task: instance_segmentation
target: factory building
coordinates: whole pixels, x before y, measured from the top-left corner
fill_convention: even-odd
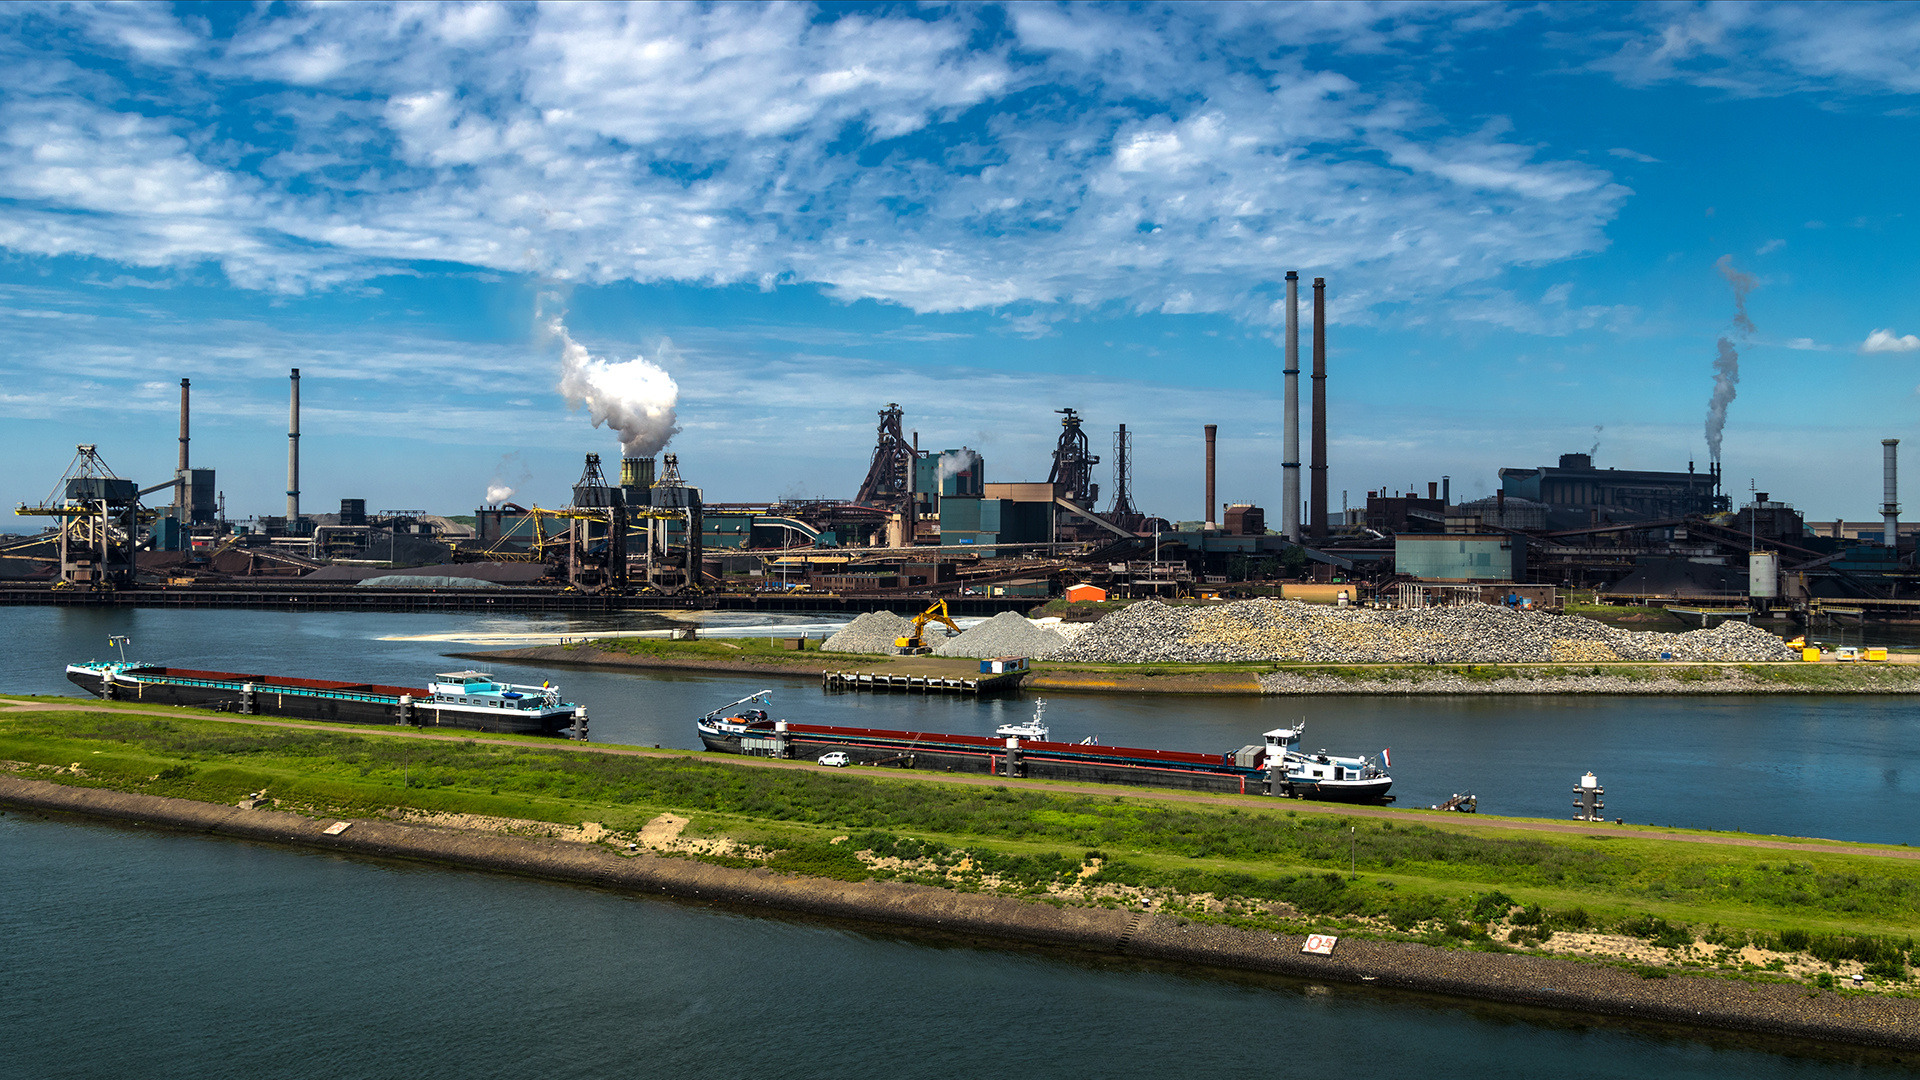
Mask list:
[[[1614,521],[1674,519],[1729,511],[1729,500],[1720,493],[1720,471],[1716,462],[1705,475],[1695,472],[1690,462],[1687,473],[1595,468],[1590,453],[1562,454],[1557,467],[1499,469],[1500,488],[1506,495],[1545,504],[1555,514],[1554,527],[1574,527],[1598,516]]]
[[[1513,581],[1525,580],[1525,539],[1503,534],[1404,534],[1395,538],[1395,568],[1399,573],[1424,581],[1446,582]]]

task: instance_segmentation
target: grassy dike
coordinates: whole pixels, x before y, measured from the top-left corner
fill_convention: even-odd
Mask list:
[[[887,770],[845,770],[492,736],[470,739],[236,723],[178,710],[163,718],[91,706],[90,710],[0,712],[0,770],[18,777],[227,806],[263,788],[278,809],[349,819],[420,818],[534,836],[552,828],[623,853],[631,844],[679,858],[848,881],[893,881],[1073,908],[1146,908],[1188,924],[1296,934],[1311,931],[1485,952],[1532,952],[1616,965],[1649,979],[1681,971],[1830,988],[1860,972],[1873,995],[1909,995],[1920,919],[1920,862],[1898,848],[1802,841],[1785,850],[1772,839],[1637,828],[1571,829],[1415,811],[1364,814],[1262,798],[1179,795],[1138,789],[1056,790],[1059,785],[979,778],[950,783]]]

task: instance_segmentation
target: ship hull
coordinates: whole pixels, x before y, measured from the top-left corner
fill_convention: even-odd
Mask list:
[[[1218,758],[1122,748],[1024,742],[1010,767],[1004,739],[865,729],[839,729],[790,724],[783,738],[769,727],[733,731],[701,724],[697,730],[708,751],[811,760],[830,752],[846,752],[854,764],[995,775],[1012,775],[1033,779],[1130,785],[1227,794],[1270,794],[1267,773],[1221,764]],[[1276,794],[1316,800],[1376,804],[1389,801],[1390,777],[1367,781],[1285,784]]]
[[[428,701],[402,704],[399,694],[342,694],[257,682],[249,698],[244,683],[236,680],[204,679],[165,682],[140,678],[137,671],[110,678],[105,672],[77,667],[68,669],[68,679],[94,696],[112,700],[201,708],[218,711],[363,725],[442,727],[483,733],[564,735],[573,719],[570,713],[492,711],[481,713],[447,708]]]

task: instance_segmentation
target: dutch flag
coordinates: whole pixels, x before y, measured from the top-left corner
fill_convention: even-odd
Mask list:
[[[1382,761],[1387,767],[1391,768],[1391,753],[1390,748],[1383,748],[1382,755]]]

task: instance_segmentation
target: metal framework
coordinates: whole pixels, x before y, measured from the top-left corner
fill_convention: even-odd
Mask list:
[[[1063,416],[1061,434],[1055,450],[1048,480],[1064,487],[1063,497],[1081,506],[1091,506],[1096,503],[1099,488],[1092,478],[1092,466],[1097,465],[1101,458],[1090,454],[1087,436],[1082,427],[1082,421],[1073,408],[1054,410]]]
[[[57,518],[60,579],[64,586],[106,590],[129,587],[135,579],[135,547],[142,518],[139,496],[146,493],[137,489],[133,481],[117,477],[100,456],[94,444],[81,444],[56,489],[40,506],[18,505],[17,516],[41,516]],[[171,480],[146,491],[174,487]]]
[[[894,509],[909,500],[912,488],[912,472],[915,456],[912,446],[904,436],[901,425],[903,411],[897,403],[891,403],[880,412],[875,449],[868,473],[854,500],[858,504]]]
[[[1114,436],[1114,492],[1113,501],[1108,513],[1109,518],[1117,521],[1124,517],[1130,518],[1139,515],[1131,501],[1130,482],[1130,437],[1125,424],[1120,424]]]

